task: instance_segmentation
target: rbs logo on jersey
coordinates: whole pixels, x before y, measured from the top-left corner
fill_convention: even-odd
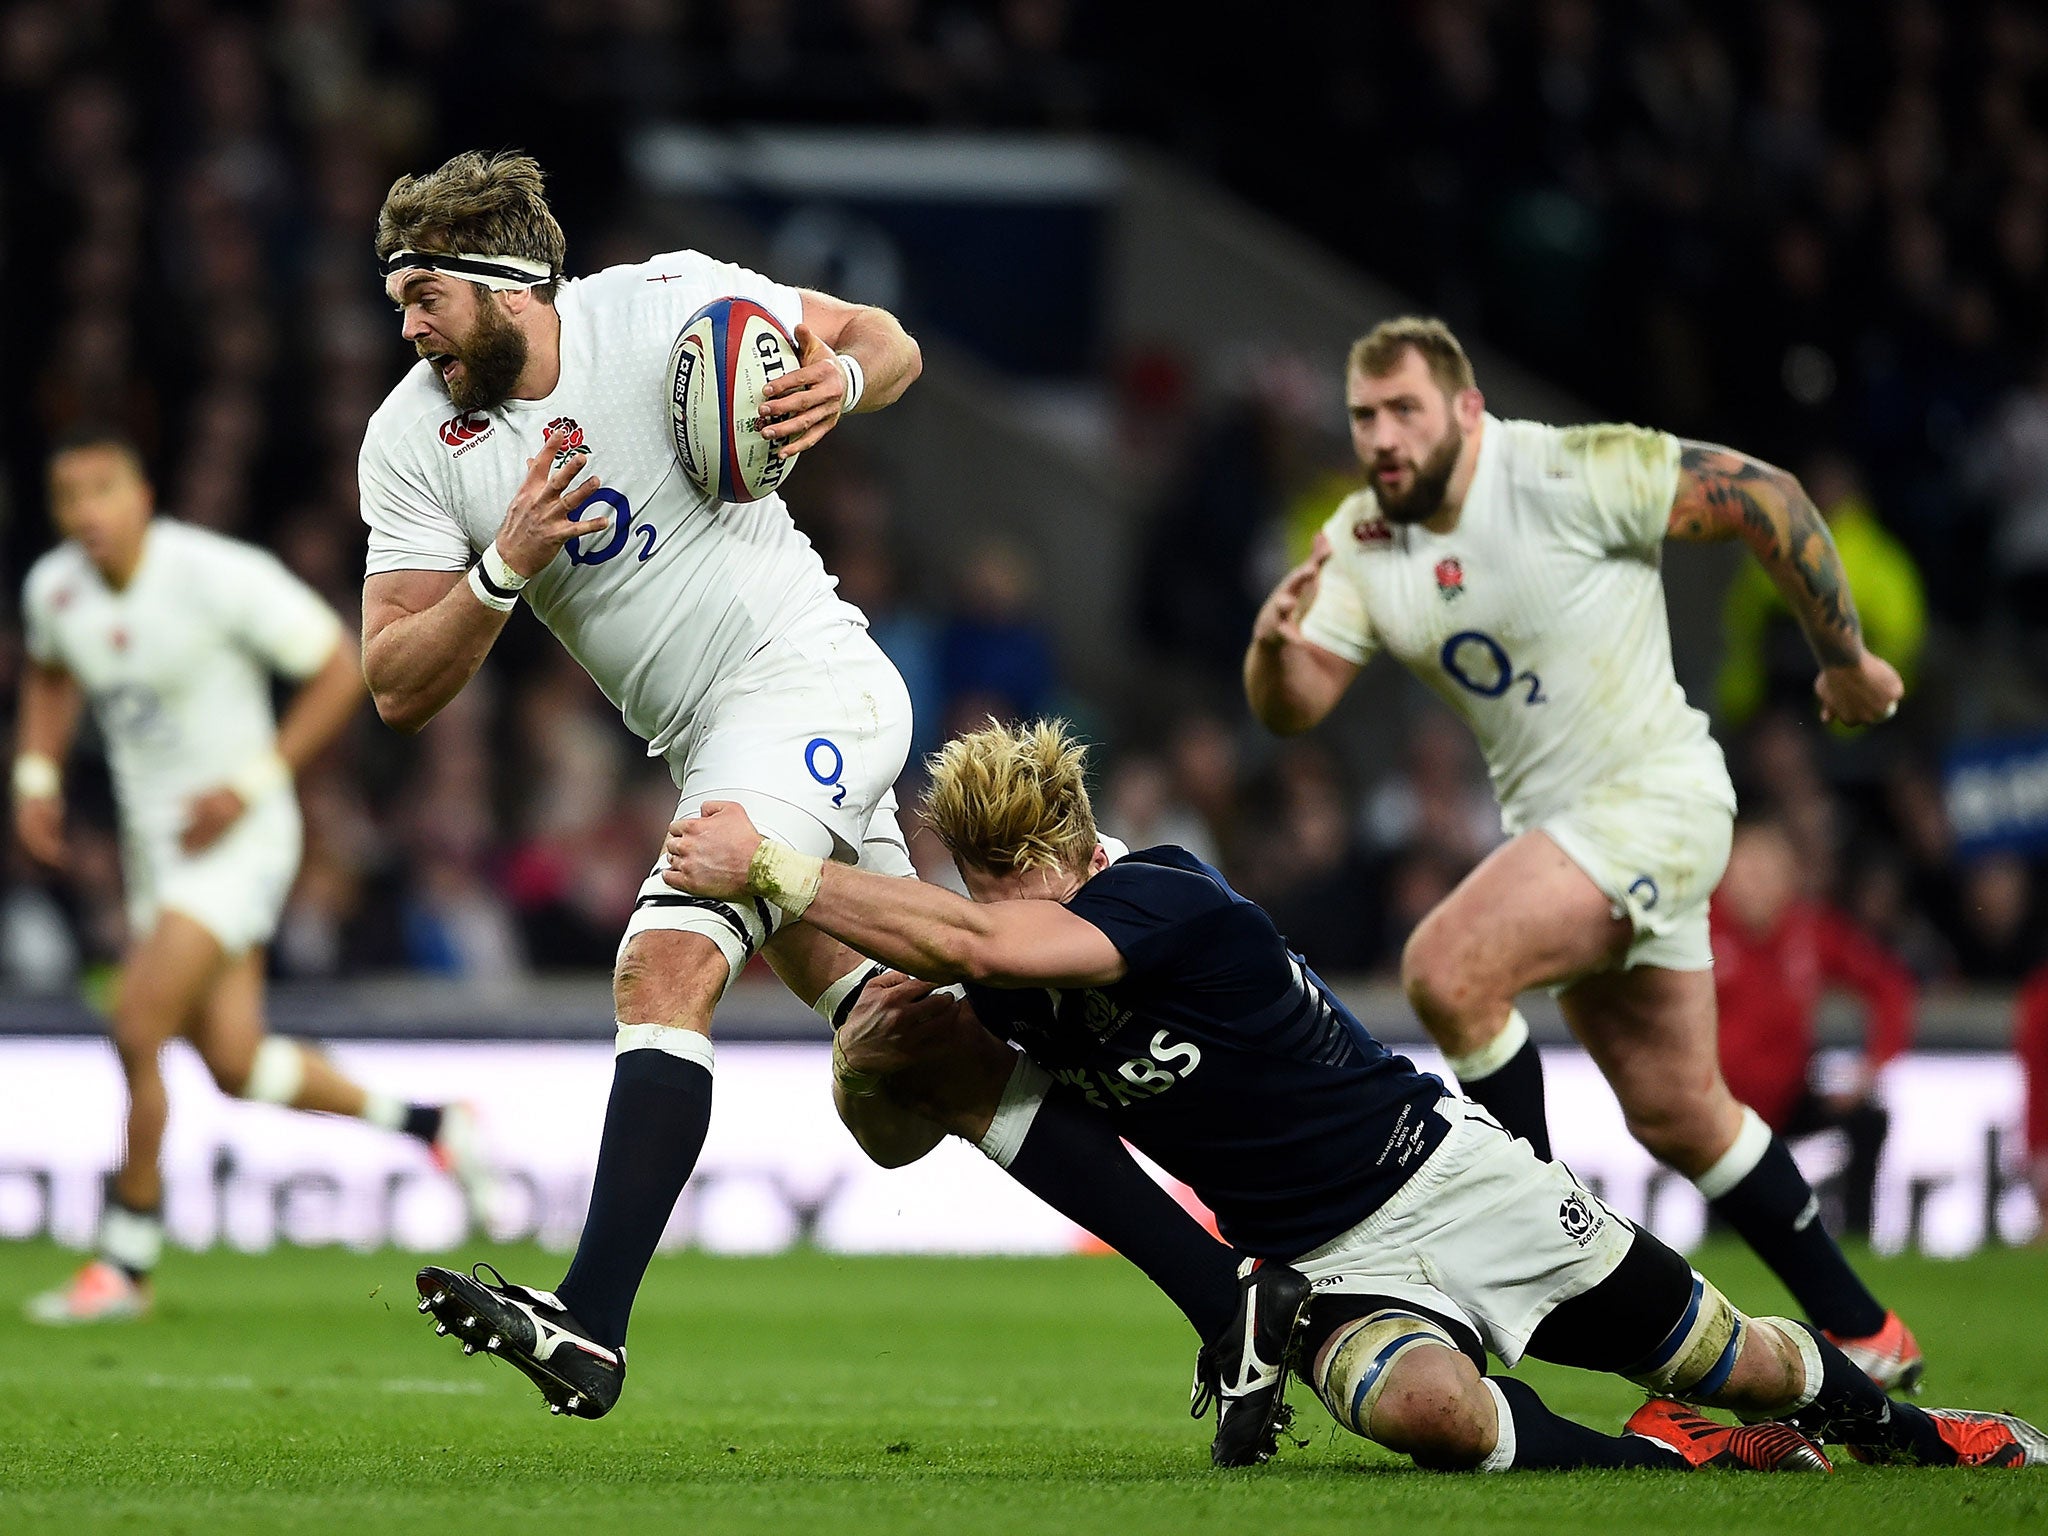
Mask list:
[[[1156,1032],[1148,1046],[1148,1056],[1128,1059],[1111,1071],[1076,1067],[1057,1069],[1053,1076],[1077,1089],[1092,1106],[1101,1109],[1126,1106],[1164,1092],[1197,1070],[1203,1058],[1198,1047],[1189,1042],[1174,1042],[1164,1030]]]

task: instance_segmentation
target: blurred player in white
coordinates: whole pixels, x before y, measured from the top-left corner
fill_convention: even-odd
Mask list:
[[[483,1180],[467,1110],[407,1103],[357,1086],[311,1048],[265,1034],[263,954],[298,869],[302,831],[293,778],[330,743],[358,708],[364,691],[352,649],[333,610],[268,552],[153,514],[153,493],[137,451],[117,434],[81,433],[51,457],[48,479],[52,516],[64,540],[30,569],[23,600],[27,646],[13,774],[16,832],[30,855],[51,868],[64,864],[62,772],[83,704],[89,703],[108,754],[119,813],[130,946],[122,966],[112,1030],[130,1095],[125,1154],[109,1184],[97,1255],[65,1286],[31,1299],[29,1317],[48,1324],[122,1320],[146,1313],[163,1236],[158,1158],[168,1109],[158,1056],[169,1038],[190,1039],[222,1090],[255,1101],[351,1116],[416,1136],[477,1190]],[[271,673],[302,682],[280,726],[271,715]]]
[[[1466,1091],[1548,1158],[1540,1061],[1514,1000],[1526,988],[1553,986],[1568,1022],[1616,1090],[1633,1135],[1693,1181],[1848,1355],[1886,1387],[1911,1386],[1922,1366],[1912,1334],[1863,1287],[1815,1216],[1819,1206],[1781,1141],[1728,1091],[1718,1066],[1707,904],[1727,860],[1735,798],[1720,751],[1675,679],[1660,569],[1664,541],[1742,538],[1775,579],[1815,650],[1822,717],[1858,727],[1890,718],[1903,692],[1897,672],[1867,649],[1827,527],[1792,475],[1730,450],[1624,425],[1560,428],[1490,416],[1461,346],[1439,321],[1407,318],[1386,322],[1353,345],[1345,384],[1355,450],[1371,479],[1329,518],[1312,557],[1282,580],[1259,613],[1243,671],[1253,712],[1276,733],[1296,734],[1321,722],[1375,652],[1391,651],[1471,725],[1485,754],[1510,838],[1418,925],[1403,954],[1403,987]]]
[[[787,456],[813,447],[848,413],[891,404],[921,371],[920,349],[893,317],[683,250],[574,281],[564,277],[565,239],[544,198],[541,168],[527,156],[467,154],[392,187],[377,224],[376,254],[418,362],[370,421],[359,464],[361,511],[370,528],[364,600],[364,671],[381,716],[399,730],[417,731],[465,687],[522,598],[580,662],[676,779],[685,816],[707,798],[737,801],[781,840],[815,855],[909,875],[891,789],[907,755],[911,708],[902,682],[776,497],[734,506],[700,492],[678,467],[668,415],[669,349],[689,315],[713,299],[738,294],[764,305],[798,341],[801,366],[771,387],[768,434]],[[796,992],[830,1019],[864,963],[762,902],[703,901],[671,890],[651,871],[621,943],[616,970],[617,1064],[588,1218],[575,1259],[557,1294],[423,1271],[424,1297],[473,1286],[449,1305],[456,1325],[480,1309],[503,1309],[498,1351],[532,1376],[557,1411],[597,1417],[618,1398],[630,1303],[701,1147],[711,1114],[711,1014],[734,976],[761,951]]]

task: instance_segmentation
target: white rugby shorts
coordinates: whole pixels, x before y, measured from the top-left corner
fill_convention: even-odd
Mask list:
[[[913,876],[914,870],[898,823],[893,788],[910,750],[911,702],[902,678],[863,626],[840,621],[819,632],[781,637],[747,660],[714,692],[691,731],[665,756],[680,791],[676,819],[696,816],[706,801],[736,801],[763,835],[805,852],[892,876]],[[686,926],[669,903],[676,894],[663,880],[664,861],[658,853],[624,937],[649,929]],[[750,933],[744,954],[733,957],[735,972],[761,940]],[[744,913],[749,930],[763,925]]]
[[[1607,897],[1614,916],[1628,920],[1634,934],[1619,968],[1648,966],[1687,971],[1712,968],[1707,906],[1727,864],[1732,834],[1732,795],[1725,773],[1709,774],[1691,763],[1666,769],[1646,768],[1640,775],[1594,787],[1573,805],[1537,824]]]
[[[125,902],[131,943],[149,934],[162,910],[174,910],[196,921],[214,935],[230,958],[270,942],[301,863],[303,840],[301,813],[295,790],[286,784],[249,807],[213,845],[195,855],[185,854],[173,834],[131,834],[123,839]]]
[[[1467,1323],[1489,1350],[1510,1366],[1520,1359],[1534,1330],[1555,1307],[1594,1288],[1615,1271],[1634,1240],[1634,1229],[1577,1182],[1562,1164],[1538,1160],[1526,1143],[1511,1137],[1483,1109],[1466,1099],[1445,1096],[1435,1108],[1451,1124],[1448,1136],[1387,1204],[1332,1241],[1292,1261],[1319,1293],[1385,1295]]]

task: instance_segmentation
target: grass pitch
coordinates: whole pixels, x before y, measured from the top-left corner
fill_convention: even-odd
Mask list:
[[[600,1423],[551,1419],[526,1381],[501,1363],[463,1357],[413,1310],[414,1256],[317,1251],[169,1256],[159,1277],[159,1314],[142,1325],[53,1333],[19,1321],[17,1299],[65,1274],[77,1257],[41,1243],[0,1245],[0,1533],[385,1532],[757,1532],[1114,1533],[1355,1532],[1848,1533],[2048,1530],[2048,1470],[1974,1474],[1844,1466],[1835,1477],[1648,1474],[1428,1475],[1336,1431],[1304,1387],[1293,1398],[1312,1444],[1256,1471],[1217,1474],[1206,1465],[1208,1429],[1183,1414],[1194,1341],[1176,1315],[1118,1260],[857,1260],[810,1252],[754,1261],[690,1255],[657,1260],[636,1314],[627,1393]],[[1873,1282],[1908,1315],[1930,1355],[1929,1401],[2007,1408],[2048,1421],[2048,1252],[1993,1252],[1966,1262],[1868,1261]],[[1536,1366],[1527,1372],[1561,1409],[1614,1429],[1638,1396],[1610,1379]],[[1746,1251],[1716,1246],[1697,1259],[1743,1306],[1768,1311],[1788,1305]],[[561,1258],[517,1251],[494,1255],[512,1277],[550,1284]]]

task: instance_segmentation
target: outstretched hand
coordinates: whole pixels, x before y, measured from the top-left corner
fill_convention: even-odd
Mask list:
[[[499,553],[513,573],[529,579],[545,569],[564,545],[579,534],[601,533],[611,526],[614,514],[606,503],[590,517],[578,519],[578,512],[603,483],[594,473],[577,482],[576,476],[589,460],[587,449],[570,450],[568,433],[558,430],[548,433],[538,454],[527,461],[527,472],[513,498],[496,538]]]
[[[1326,534],[1318,531],[1309,557],[1287,573],[1265,600],[1256,619],[1252,636],[1254,645],[1268,649],[1306,643],[1298,625],[1314,603],[1321,570],[1332,554],[1332,546]]]
[[[664,847],[663,883],[678,891],[703,897],[732,898],[749,894],[749,873],[754,854],[763,839],[742,807],[732,802],[706,801],[697,815],[672,822]]]

